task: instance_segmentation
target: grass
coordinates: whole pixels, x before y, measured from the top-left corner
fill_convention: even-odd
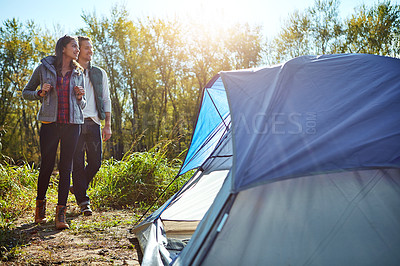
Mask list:
[[[25,164],[21,166],[11,165],[5,162],[0,165],[0,261],[12,259],[19,254],[20,247],[26,244],[26,236],[15,230],[15,226],[14,222],[20,217],[26,213],[32,211],[35,203],[37,179],[39,172],[35,167],[28,164]],[[49,185],[49,193],[54,195],[55,191],[54,185]]]
[[[33,204],[36,193],[36,186],[38,171],[33,167],[28,164],[22,166],[18,166],[5,164],[0,164],[0,227],[6,227],[21,215],[28,210],[31,209],[31,205]]]
[[[188,173],[178,179],[169,187],[170,182],[175,178],[181,164],[179,160],[168,160],[165,156],[167,148],[158,146],[147,152],[136,152],[128,154],[120,161],[112,159],[104,160],[88,191],[94,210],[99,211],[105,211],[109,209],[126,209],[142,212],[154,203],[157,198],[162,197],[152,208],[155,209],[178,190],[193,173]],[[35,206],[36,188],[39,171],[33,166],[26,164],[19,166],[12,165],[2,162],[0,166],[0,261],[9,260],[18,255],[20,248],[29,242],[15,228],[15,221],[26,213],[33,213]],[[139,215],[135,213],[136,217],[126,220],[100,218],[96,221],[70,220],[72,234],[85,234],[89,235],[95,231],[98,232],[115,227],[121,223],[132,225]],[[58,175],[53,175],[47,194],[48,202],[55,205],[57,198]],[[54,209],[48,209],[49,223],[54,215]]]
[[[164,149],[155,148],[148,152],[135,152],[125,156],[121,161],[111,159],[104,161],[98,173],[95,177],[88,191],[92,204],[96,208],[138,208],[143,210],[152,204],[158,198],[163,194],[163,199],[167,199],[175,193],[188,179],[191,176],[192,172],[186,174],[179,178],[169,188],[168,186],[176,176],[182,162],[176,159],[169,161],[165,157]],[[155,207],[159,206],[156,203]]]
[[[90,235],[94,232],[104,231],[106,229],[114,227],[121,224],[126,225],[132,225],[134,221],[122,220],[118,219],[118,217],[110,217],[103,215],[96,217],[96,221],[91,220],[93,219],[77,220],[71,220],[70,225],[70,231],[74,234],[85,234]]]

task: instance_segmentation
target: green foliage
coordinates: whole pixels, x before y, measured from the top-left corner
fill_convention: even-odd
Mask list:
[[[400,24],[400,5],[391,5],[389,1],[381,3],[369,8],[364,5],[360,7],[355,11],[357,12],[345,21],[346,29],[346,39],[342,46],[342,51],[346,51],[358,53],[365,53],[395,56],[399,56]]]
[[[112,159],[104,161],[89,190],[94,209],[121,208],[128,209],[145,208],[154,202],[159,196],[164,195],[163,201],[173,195],[187,180],[191,173],[186,174],[180,177],[162,194],[176,175],[181,164],[181,160],[168,160],[165,156],[168,151],[169,142],[167,145],[159,145],[147,152],[134,152],[127,155],[120,161]],[[19,247],[28,242],[15,229],[14,221],[28,211],[33,214],[36,194],[36,184],[39,171],[27,163],[20,166],[8,164],[4,161],[0,166],[0,261],[10,260],[19,253]],[[133,224],[134,220],[122,221],[101,216],[95,222],[91,221],[86,223],[85,220],[78,222],[71,220],[71,231],[78,233],[92,234],[93,230],[100,231],[113,227],[120,223]],[[56,201],[56,190],[58,176],[52,176],[51,184],[47,193],[53,196],[47,198],[51,201]]]
[[[77,31],[92,38],[95,50],[94,55],[95,63],[105,69],[108,74],[112,104],[112,124],[113,136],[105,145],[105,157],[120,160],[131,143],[141,135],[145,134],[134,146],[134,151],[147,151],[161,141],[174,140],[176,149],[171,159],[188,147],[199,104],[201,90],[212,76],[222,70],[252,67],[260,64],[261,42],[262,37],[260,28],[247,25],[235,25],[227,30],[211,24],[215,31],[195,21],[187,21],[177,18],[147,18],[136,21],[130,21],[126,8],[115,6],[108,17],[98,17],[95,13],[85,12],[82,16],[87,26]]]
[[[245,23],[225,25],[196,18],[147,18],[131,20],[127,9],[122,6],[115,6],[107,17],[88,12],[81,14],[86,26],[77,30],[77,34],[86,35],[92,38],[94,49],[94,64],[104,68],[108,76],[112,105],[112,138],[104,144],[104,158],[121,159],[134,140],[140,138],[133,147],[133,151],[147,151],[158,143],[166,140],[173,141],[174,148],[166,157],[174,158],[188,147],[203,89],[212,76],[223,70],[240,69],[259,66],[267,61],[272,65],[301,55],[358,52],[400,57],[400,6],[387,1],[371,7],[361,6],[347,19],[339,19],[339,0],[315,0],[313,6],[302,11],[296,11],[289,15],[278,35],[263,43],[262,27]],[[21,92],[33,70],[44,56],[52,54],[57,36],[52,36],[48,30],[43,30],[30,21],[23,23],[14,18],[4,20],[0,30],[0,128],[2,132],[0,143],[2,154],[11,157],[17,162],[22,160],[39,164],[39,136],[40,124],[35,118],[41,103],[21,100]]]
[[[336,53],[340,44],[343,32],[338,10],[339,6],[339,2],[335,0],[315,0],[314,5],[302,12],[297,10],[289,17],[278,36],[272,40],[273,54],[273,62],[277,63],[286,60],[303,55]]]
[[[315,0],[314,6],[309,9],[308,12],[310,14],[311,22],[310,28],[311,32],[311,36],[313,37],[315,47],[314,54],[325,54],[335,52],[335,47],[338,45],[339,39],[342,34],[342,26],[341,22],[339,18],[339,2],[336,0]]]
[[[157,198],[163,195],[163,199],[169,198],[183,185],[192,173],[188,173],[178,178],[168,187],[175,177],[182,162],[178,159],[172,160],[168,160],[165,156],[168,151],[169,142],[168,145],[161,146],[161,144],[155,147],[148,152],[134,152],[127,155],[120,161],[112,159],[104,161],[89,190],[89,194],[91,198],[93,206],[98,209],[111,208],[144,208],[154,203]],[[35,203],[37,182],[39,171],[28,164],[24,164],[20,166],[8,164],[4,161],[0,166],[0,227],[5,228],[12,226],[14,220],[27,211],[32,211]],[[57,181],[59,176],[52,176],[51,182],[48,193],[52,195],[56,195]],[[56,198],[49,198],[49,200],[56,200]]]
[[[54,49],[54,42],[48,34],[44,32],[32,22],[22,23],[15,18],[5,20],[0,28],[0,128],[5,133],[2,137],[1,141],[3,153],[17,160],[23,160],[27,157],[29,161],[38,161],[39,148],[38,147],[38,134],[39,128],[35,117],[38,110],[38,102],[26,102],[21,97],[22,90],[27,83],[34,68],[37,64],[41,56],[48,53]]]
[[[108,207],[117,208],[122,208],[128,206],[139,208],[145,208],[154,202],[163,192],[174,178],[175,178],[181,163],[179,160],[168,161],[163,150],[156,147],[148,152],[135,152],[126,156],[123,160],[119,161],[112,159],[104,161],[100,170],[93,181],[89,193],[92,199],[92,204],[97,208],[104,208]],[[183,184],[189,178],[189,173],[178,178],[171,187],[167,189],[164,198],[172,196]]]
[[[11,223],[23,213],[31,208],[31,205],[36,195],[36,184],[38,172],[37,170],[27,164],[19,166],[4,164],[0,164],[0,227],[4,227]]]
[[[9,261],[16,257],[20,254],[20,247],[26,243],[27,236],[23,234],[16,232],[16,231],[4,226],[0,226],[0,262],[3,261]]]
[[[311,22],[309,17],[307,13],[303,13],[296,10],[289,18],[285,23],[281,31],[276,38],[272,40],[271,45],[272,48],[270,52],[272,55],[272,62],[276,62],[276,63],[284,61],[285,59],[297,57],[305,54],[309,54],[310,48],[310,43],[309,34],[310,36],[309,30]]]
[[[389,0],[370,7],[363,5],[355,9],[355,13],[343,21],[339,17],[339,1],[333,0],[315,0],[314,5],[303,12],[295,11],[284,24],[280,33],[270,42],[267,45],[270,54],[269,56],[271,63],[278,63],[298,56],[316,54],[349,53],[366,53],[396,57],[400,57],[400,5],[393,5]]]
[[[225,41],[225,45],[228,50],[230,55],[231,63],[234,69],[247,68],[256,67],[261,60],[262,40],[261,27],[252,27],[247,23],[245,24],[236,24],[229,28],[227,32],[227,36]]]

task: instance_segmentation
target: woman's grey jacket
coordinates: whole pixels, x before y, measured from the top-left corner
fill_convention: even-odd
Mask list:
[[[57,122],[58,102],[58,97],[56,88],[57,80],[57,74],[54,66],[55,56],[49,56],[41,60],[41,64],[35,69],[28,83],[23,90],[22,93],[23,98],[27,100],[40,100],[42,104],[36,118],[40,121],[49,122]],[[84,121],[82,109],[86,106],[86,98],[84,94],[81,100],[77,100],[75,95],[74,88],[76,86],[80,86],[84,87],[84,78],[81,71],[74,69],[72,72],[69,87],[69,117],[70,115],[69,122],[73,124],[83,124]],[[36,89],[40,85],[42,89],[44,83],[49,83],[52,87],[44,97],[40,97]]]

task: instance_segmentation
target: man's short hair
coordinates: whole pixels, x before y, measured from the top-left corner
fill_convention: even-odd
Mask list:
[[[80,47],[81,45],[81,44],[83,41],[87,41],[92,42],[90,38],[86,36],[78,36],[78,42]]]

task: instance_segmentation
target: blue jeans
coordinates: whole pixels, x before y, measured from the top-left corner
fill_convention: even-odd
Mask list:
[[[73,180],[73,186],[74,192],[78,205],[82,205],[90,203],[90,199],[87,194],[87,190],[91,182],[101,166],[102,152],[102,141],[100,125],[97,124],[89,118],[90,119],[85,119],[85,122],[82,126],[82,131],[80,136],[78,142],[73,161],[73,172],[72,176]],[[85,167],[85,153],[87,162]]]
[[[60,143],[59,177],[58,194],[58,205],[66,205],[69,191],[73,155],[75,151],[76,146],[80,132],[80,125],[76,124],[64,124],[53,123],[49,124],[41,124],[40,135],[41,162],[37,188],[37,199],[42,200],[46,198],[46,193],[49,185],[50,177],[54,168],[57,150],[59,143]]]

